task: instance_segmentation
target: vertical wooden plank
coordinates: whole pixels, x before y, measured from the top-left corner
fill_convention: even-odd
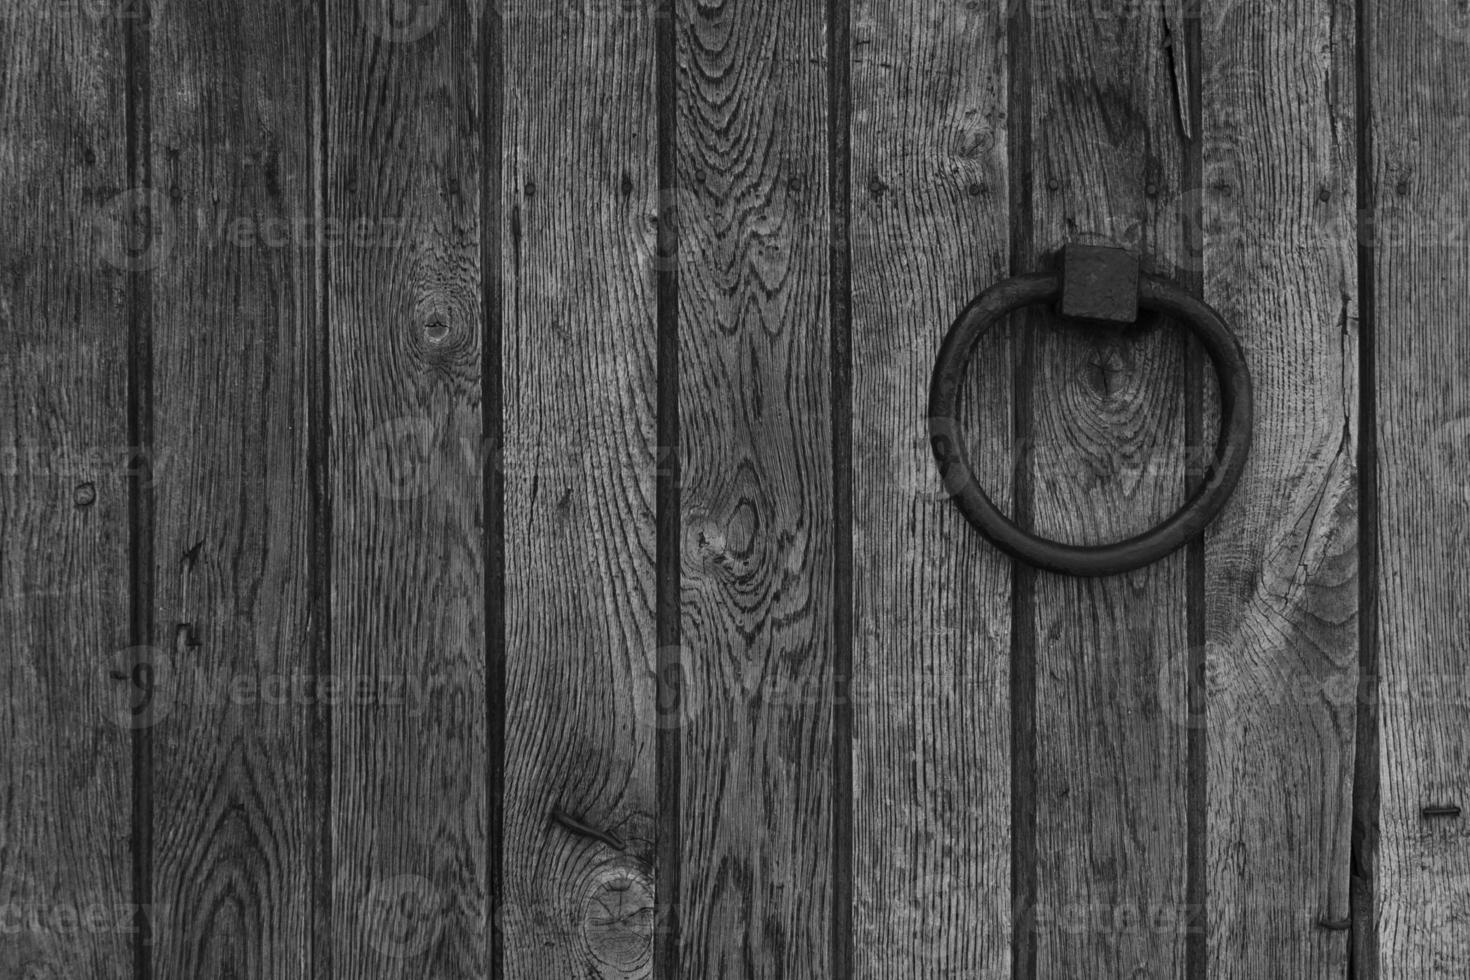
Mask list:
[[[167,707],[153,731],[154,895],[161,909],[154,937],[154,975],[160,977],[222,976],[283,978],[307,976],[315,818],[307,781],[311,661],[308,460],[308,388],[316,339],[313,86],[317,76],[318,26],[314,5],[275,0],[251,5],[155,3],[151,32],[153,187],[168,204],[169,239],[152,270],[155,481],[155,678]]]
[[[816,2],[680,0],[678,10],[679,374],[683,608],[681,618],[687,720],[683,729],[681,919],[686,976],[829,977],[831,787],[832,525],[826,123],[823,5]]]
[[[1042,574],[1035,579],[1036,976],[1179,976],[1184,971],[1187,839],[1186,734],[1159,704],[1184,705],[1186,632],[1185,555],[1178,553],[1137,572],[1089,581]],[[1119,243],[1141,253],[1146,271],[1170,274],[1178,257],[1154,195],[1181,180],[1184,169],[1179,106],[1162,8],[1153,4],[1036,3],[1031,8],[1034,266],[1043,264],[1067,241]],[[1156,319],[1130,331],[1083,329],[1036,316],[1029,462],[1038,532],[1078,545],[1116,541],[1155,526],[1181,504],[1184,485],[1183,344]]]
[[[852,166],[854,514],[854,896],[856,977],[1007,977],[1010,973],[1010,563],[970,528],[945,494],[930,451],[925,411],[936,346],[960,309],[983,288],[1009,274],[1006,36],[1000,7],[938,7],[913,0],[863,0],[854,6]],[[1001,334],[972,362],[969,440],[994,499],[1009,506],[1011,425],[1009,345]]]
[[[654,16],[650,5],[546,4],[527,0],[506,6],[503,212],[505,483],[507,654],[504,926],[507,976],[560,980],[565,977],[633,978],[651,976],[656,795],[654,583],[656,424],[655,238],[658,209],[654,91]]]
[[[329,1],[326,25],[326,208],[340,235],[329,247],[327,264],[332,503],[332,676],[350,695],[332,708],[333,967],[337,978],[482,977],[489,971],[487,915],[487,738],[482,414],[481,97],[481,33],[492,25],[477,5]]]
[[[1466,215],[1470,213],[1470,92],[1464,84],[1465,63],[1470,54],[1470,22],[1463,7],[1440,0],[1415,0],[1405,4],[1367,3],[1373,150],[1371,176],[1376,256],[1374,305],[1381,583],[1378,633],[1381,789],[1377,919],[1383,978],[1455,977],[1470,973],[1470,936],[1463,924],[1470,897],[1470,834],[1465,817],[1424,817],[1423,807],[1452,804],[1470,810],[1470,713],[1467,709],[1466,637],[1470,637],[1470,574],[1465,559],[1470,537],[1470,391],[1464,380],[1470,361],[1464,311],[1470,307],[1470,253],[1467,249]]]
[[[1204,17],[1203,190],[1180,204],[1201,211],[1191,221],[1205,270],[1206,299],[1225,315],[1244,344],[1255,380],[1256,420],[1250,465],[1230,505],[1207,537],[1205,715],[1187,719],[1206,728],[1208,744],[1208,819],[1209,975],[1217,978],[1346,976],[1356,688],[1358,668],[1357,400],[1357,305],[1355,223],[1354,25],[1351,4],[1332,0],[1295,4],[1242,2]]]
[[[0,976],[128,978],[135,921],[129,878],[129,730],[149,709],[129,677],[127,348],[126,276],[132,261],[147,252],[143,196],[126,189],[123,22],[38,0],[22,0],[0,9],[0,162],[7,179],[0,203],[0,346],[4,373],[0,418],[0,635],[3,639],[0,775],[6,794],[0,813]]]

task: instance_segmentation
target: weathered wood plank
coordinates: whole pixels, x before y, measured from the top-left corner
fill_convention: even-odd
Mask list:
[[[489,970],[486,652],[482,416],[481,96],[480,37],[492,24],[475,4],[400,5],[333,0],[327,4],[326,129],[326,210],[344,232],[328,250],[332,543],[331,674],[355,695],[332,708],[331,828],[336,866],[331,959],[337,978],[483,977]]]
[[[1203,191],[1180,206],[1200,208],[1191,254],[1203,258],[1206,298],[1228,318],[1246,348],[1256,384],[1256,420],[1251,461],[1235,497],[1207,538],[1205,716],[1188,718],[1207,730],[1209,977],[1325,977],[1346,975],[1349,868],[1358,658],[1357,451],[1357,310],[1355,212],[1354,36],[1351,4],[1330,0],[1300,4],[1244,4],[1204,18]]]
[[[829,971],[833,531],[827,280],[828,215],[824,9],[817,2],[678,0],[679,359],[683,667],[688,684],[683,733],[681,921],[684,975],[826,978]]]
[[[503,215],[506,567],[507,665],[504,913],[506,976],[559,980],[566,977],[630,978],[651,976],[656,796],[654,577],[656,422],[655,232],[658,209],[654,91],[654,17],[649,5],[610,9],[525,0],[506,6]],[[567,817],[610,839],[579,833]]]
[[[1464,315],[1470,304],[1470,252],[1466,246],[1470,204],[1470,92],[1463,81],[1470,53],[1470,22],[1463,7],[1436,0],[1398,4],[1372,2],[1367,5],[1373,139],[1371,182],[1375,211],[1375,293],[1380,586],[1378,643],[1381,794],[1377,881],[1377,921],[1384,980],[1467,976],[1470,971],[1470,932],[1465,925],[1470,892],[1470,833],[1465,818],[1424,818],[1424,806],[1454,804],[1470,810],[1470,712],[1467,708],[1467,639],[1470,635],[1470,575],[1465,558],[1470,546],[1470,350]]]
[[[148,238],[139,232],[141,195],[126,190],[124,24],[39,0],[22,0],[0,10],[0,162],[7,180],[0,202],[0,344],[4,374],[0,419],[0,629],[4,649],[1,700],[0,909],[4,910],[0,976],[129,978],[135,917],[130,879],[130,732],[137,720],[150,718],[145,692],[130,677],[128,594],[129,503],[127,273]]]
[[[161,909],[154,938],[154,974],[159,977],[221,976],[287,978],[307,976],[315,818],[307,782],[311,658],[307,401],[319,321],[315,288],[313,90],[319,27],[313,5],[276,0],[262,4],[168,4],[151,21],[152,157],[155,189],[169,203],[167,248],[152,267],[154,445],[156,449],[155,616],[160,688],[170,707],[153,730],[153,894]]]
[[[1181,976],[1184,969],[1187,841],[1186,731],[1172,721],[1168,709],[1185,704],[1185,558],[1178,553],[1143,571],[1091,581],[1039,574],[1035,585],[1036,875],[1036,976]],[[1182,137],[1161,9],[1150,4],[1033,3],[1030,9],[1035,265],[1040,265],[1067,241],[1114,241],[1142,253],[1146,270],[1168,273],[1177,255],[1151,191],[1176,184],[1183,175]],[[1032,381],[1031,458],[1035,527],[1046,536],[1075,543],[1115,541],[1154,526],[1182,503],[1184,483],[1183,344],[1157,322],[1133,331],[1082,330],[1037,316]]]
[[[1006,34],[1000,7],[936,7],[916,0],[862,0],[853,11],[852,248],[854,563],[854,975],[861,977],[1007,977],[1010,972],[1010,565],[967,524],[945,494],[930,452],[925,412],[936,347],[958,311],[981,289],[1009,274]],[[1011,350],[1002,332],[976,354],[968,403],[972,454],[997,502],[1010,506]]]

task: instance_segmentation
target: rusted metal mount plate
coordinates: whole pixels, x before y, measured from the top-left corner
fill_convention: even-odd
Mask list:
[[[1057,311],[1065,317],[1110,324],[1132,324],[1138,317],[1140,264],[1138,258],[1121,247],[1067,244],[1061,252],[1062,295]]]

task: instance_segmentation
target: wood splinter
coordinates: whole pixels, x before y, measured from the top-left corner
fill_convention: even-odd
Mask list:
[[[621,851],[625,850],[626,846],[622,840],[612,833],[595,828],[583,822],[559,809],[553,809],[550,815],[554,822],[570,832],[577,835],[601,841],[616,850]]]

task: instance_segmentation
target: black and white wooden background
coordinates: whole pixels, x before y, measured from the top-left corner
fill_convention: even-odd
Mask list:
[[[0,978],[395,978],[1399,978],[1470,977],[1470,723],[1470,235],[1470,12],[1452,0],[6,0],[0,11],[0,691]],[[928,452],[924,393],[940,337],[970,296],[1071,241],[1123,243],[1224,311],[1246,343],[1259,401],[1253,462],[1231,506],[1202,542],[1144,572],[1087,582],[1013,569],[948,504]],[[1106,541],[1149,526],[1182,500],[1217,412],[1202,360],[1160,324],[1082,334],[1037,313],[982,352],[967,405],[991,490],[1035,527],[1072,541]]]

